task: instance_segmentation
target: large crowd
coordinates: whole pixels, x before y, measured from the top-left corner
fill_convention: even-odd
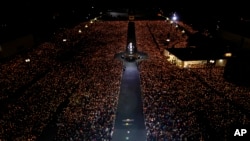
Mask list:
[[[25,140],[37,140],[53,117],[61,103],[67,100],[70,101],[57,116],[56,122],[58,127],[54,140],[67,141],[65,140],[76,141],[80,140],[93,141],[108,141],[112,139],[115,115],[117,106],[122,68],[122,62],[114,59],[114,54],[124,51],[126,46],[128,21],[96,21],[92,23],[84,22],[70,29],[65,29],[55,34],[51,40],[38,46],[26,54],[19,55],[7,62],[0,64],[0,84],[1,88],[0,101],[6,101],[1,109],[0,124],[0,140],[14,140],[18,141]],[[250,104],[246,101],[249,96],[249,89],[236,86],[224,80],[222,76],[222,70],[215,68],[212,71],[214,75],[207,75],[206,69],[181,69],[168,62],[162,52],[167,47],[186,47],[188,36],[181,31],[183,31],[163,20],[155,21],[148,21],[135,21],[135,28],[137,45],[137,49],[148,54],[149,58],[139,63],[143,104],[143,109],[148,141],[181,140],[185,139],[195,140],[198,138],[209,138],[208,131],[208,127],[215,129],[217,133],[222,133],[223,137],[227,136],[227,128],[234,124],[248,124],[249,121],[246,114],[238,109],[225,99],[227,98],[239,104],[245,102],[243,106],[247,109]],[[167,46],[163,45],[162,41],[166,39],[169,35],[172,42]],[[73,53],[72,57],[62,61],[69,53]],[[182,27],[188,30],[191,28],[183,24]],[[9,100],[13,98],[17,100]]]
[[[223,68],[212,68],[212,75],[209,74],[210,69],[206,68],[202,69],[181,69],[164,60],[166,59],[158,49],[156,44],[149,34],[154,34],[157,38],[158,43],[160,43],[162,37],[157,35],[161,34],[161,27],[151,33],[147,30],[149,22],[145,21],[136,22],[136,34],[138,46],[138,50],[149,53],[149,59],[140,63],[140,68],[142,93],[144,104],[144,111],[148,136],[148,141],[165,140],[178,140],[185,139],[190,140],[211,139],[212,134],[217,134],[217,140],[229,139],[230,133],[230,128],[234,125],[245,125],[250,123],[246,113],[240,110],[238,106],[234,104],[234,101],[239,104],[241,103],[244,108],[248,109],[249,104],[246,97],[249,96],[249,88],[240,87],[228,82],[223,79]],[[159,21],[158,23],[154,21],[154,25],[166,27],[166,23]],[[228,96],[232,101],[228,100]],[[210,78],[211,75],[214,78]]]
[[[64,110],[59,117],[57,121],[60,127],[56,136],[55,140],[75,140],[73,141],[82,140],[110,140],[112,135],[117,104],[119,91],[121,74],[122,70],[122,63],[114,60],[114,55],[115,53],[123,51],[126,43],[126,38],[127,26],[127,22],[119,22],[106,22],[96,23],[95,28],[92,29],[95,31],[94,43],[93,48],[98,49],[94,52],[92,52],[91,56],[86,57],[82,54],[79,58],[79,63],[83,63],[88,70],[87,76],[81,80],[80,87],[77,92],[73,94],[70,98],[70,102],[68,106]],[[87,46],[90,48],[92,46]]]
[[[45,128],[52,118],[60,104],[64,102],[69,97],[70,101],[68,105],[58,117],[58,125],[61,125],[55,138],[56,140],[83,139],[89,140],[105,133],[106,138],[110,138],[116,106],[122,68],[122,63],[118,61],[114,61],[114,54],[123,51],[126,43],[127,22],[121,22],[117,21],[113,22],[104,22],[101,21],[93,23],[85,22],[71,29],[66,29],[55,34],[51,41],[42,44],[30,52],[22,56],[17,56],[8,62],[1,64],[1,84],[2,88],[1,96],[1,100],[5,101],[9,98],[17,98],[5,104],[5,108],[1,113],[0,140],[36,140],[42,133]],[[71,51],[76,53],[69,61],[62,61],[62,58],[67,56]],[[19,93],[23,86],[28,87]],[[38,80],[30,84],[35,78]],[[39,77],[41,73],[45,74],[41,77]],[[77,133],[80,133],[78,138]]]
[[[217,91],[220,93],[222,93],[225,98],[236,103],[240,106],[246,109],[249,109],[250,104],[248,100],[247,100],[249,96],[250,92],[250,88],[249,87],[237,85],[233,83],[226,81],[223,76],[224,74],[224,68],[222,67],[214,67],[212,68],[208,69],[204,68],[196,69],[191,70],[201,77],[201,79],[212,87]]]

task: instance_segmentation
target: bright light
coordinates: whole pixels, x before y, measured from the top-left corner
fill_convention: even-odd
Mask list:
[[[182,33],[185,33],[185,30],[182,30]]]
[[[232,53],[228,52],[230,53],[225,53],[224,56],[227,57],[231,57],[232,55]]]
[[[126,123],[123,125],[127,126],[132,125],[130,123]]]
[[[177,23],[175,27],[178,28],[178,27]]]
[[[67,40],[68,39],[63,39],[63,42],[66,42]]]
[[[91,19],[90,23],[92,24],[93,22]]]
[[[95,16],[94,20],[96,21],[97,19]]]
[[[85,28],[88,28],[88,25],[86,23]]]
[[[166,39],[167,42],[170,42],[170,39]]]
[[[167,16],[166,18],[167,22],[169,19]]]
[[[177,20],[177,16],[174,14],[172,18],[173,21],[176,21]]]
[[[188,64],[185,60],[184,62],[184,68],[187,68],[188,66]]]
[[[132,53],[133,51],[133,46],[131,41],[128,46],[130,52]]]
[[[173,22],[171,19],[170,23],[172,24]]]
[[[125,119],[121,121],[125,122],[133,122],[135,120],[133,119]]]
[[[219,62],[222,63],[223,61],[223,59],[219,59]]]
[[[212,63],[216,62],[213,60],[208,61],[211,63]]]
[[[25,59],[25,62],[30,62],[30,61],[29,57],[28,59]]]
[[[79,28],[78,33],[82,33],[81,28],[80,30]]]

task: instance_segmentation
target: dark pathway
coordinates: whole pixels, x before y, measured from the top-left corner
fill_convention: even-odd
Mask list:
[[[137,68],[136,62],[126,62],[125,60],[124,65],[126,68],[124,72],[123,71],[122,81],[120,89],[119,101],[118,102],[118,107],[116,115],[115,125],[114,132],[112,139],[112,141],[146,141],[146,134],[144,118],[143,111],[142,100],[141,96],[140,83],[139,72]]]
[[[116,54],[115,57],[123,62],[124,71],[123,71],[120,89],[119,99],[118,104],[115,123],[114,130],[112,138],[112,141],[146,141],[146,133],[144,117],[143,112],[143,107],[141,94],[140,83],[140,76],[137,65],[139,61],[143,60],[143,59],[147,58],[147,54],[141,52],[137,52],[136,46],[135,33],[135,27],[133,22],[129,22],[128,27],[128,39],[127,44],[132,43],[135,47],[134,53],[130,53],[128,49],[123,53]],[[137,59],[133,60],[129,59],[128,61],[126,58],[121,59],[124,54],[129,54],[129,56],[134,56],[138,55],[141,57],[134,57]]]

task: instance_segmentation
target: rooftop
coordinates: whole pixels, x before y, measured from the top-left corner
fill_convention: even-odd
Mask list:
[[[217,49],[213,48],[209,49],[199,48],[169,48],[165,50],[167,50],[172,54],[173,54],[178,58],[184,61],[199,60],[203,60],[218,59],[222,59],[226,57],[224,57],[225,51],[226,50],[221,49]]]

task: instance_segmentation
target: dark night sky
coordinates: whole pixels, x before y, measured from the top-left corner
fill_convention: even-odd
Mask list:
[[[51,16],[55,11],[59,11],[67,13],[68,11],[72,11],[72,9],[76,9],[81,10],[82,13],[88,13],[92,5],[98,10],[99,8],[103,9],[116,8],[156,8],[169,9],[173,9],[173,11],[178,11],[178,9],[182,9],[182,12],[186,14],[185,16],[187,16],[198,19],[203,19],[209,16],[217,16],[228,19],[237,17],[242,16],[250,18],[250,12],[249,8],[246,8],[246,2],[242,2],[242,0],[238,0],[233,2],[228,1],[223,3],[224,2],[212,1],[196,1],[192,2],[185,0],[147,0],[149,1],[141,0],[136,0],[132,1],[120,0],[115,1],[107,0],[106,1],[100,0],[86,0],[78,1],[80,0],[59,1],[53,1],[47,2],[43,0],[35,0],[37,1],[29,0],[17,1],[11,0],[6,1],[1,1],[0,4],[1,5],[0,12],[0,24],[8,23],[15,24],[23,23],[24,19],[29,19],[42,20],[53,16]]]
[[[181,8],[188,9],[185,11],[197,11],[198,15],[203,13],[210,14],[218,14],[229,15],[233,14],[237,15],[242,14],[248,16],[250,12],[246,6],[248,4],[242,0],[221,2],[213,0],[207,1],[201,0],[203,1],[195,1],[193,2],[185,0],[150,0],[144,1],[146,0],[135,0],[131,1],[121,0],[114,1],[108,0],[105,1],[101,0],[81,0],[83,1],[75,0],[70,0],[66,2],[64,1],[57,1],[51,0],[50,2],[42,0],[38,0],[34,1],[33,0],[29,0],[17,1],[10,0],[6,1],[0,1],[1,9],[0,7],[1,17],[6,17],[24,14],[34,14],[38,13],[42,14],[46,14],[56,9],[63,10],[74,8],[87,9],[91,5],[95,5],[95,7],[104,8],[127,8],[131,7],[135,8],[150,7],[175,8]]]

